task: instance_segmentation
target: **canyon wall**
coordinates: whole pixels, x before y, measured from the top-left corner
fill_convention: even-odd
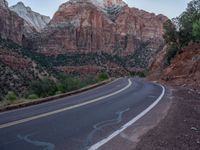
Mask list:
[[[143,43],[148,43],[148,48],[154,53],[162,48],[164,44],[163,36],[163,24],[168,18],[162,15],[157,15],[140,10],[135,8],[131,8],[122,1],[103,1],[104,4],[88,0],[87,1],[79,0],[71,0],[63,4],[62,4],[52,19],[49,24],[40,34],[36,34],[29,36],[26,46],[46,55],[52,55],[65,54],[71,52],[75,52],[86,53],[95,52],[99,53],[103,52],[111,54],[115,54],[124,56],[132,54],[138,49],[140,49]]]

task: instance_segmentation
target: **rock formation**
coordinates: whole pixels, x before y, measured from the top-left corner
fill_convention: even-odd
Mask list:
[[[8,4],[6,0],[0,0],[0,6],[6,9],[7,7],[8,9]]]
[[[26,7],[22,2],[18,2],[17,4],[11,7],[10,6],[10,10],[14,11],[15,12],[22,18],[25,20],[25,26],[28,30],[26,31],[31,32],[33,31],[30,29],[34,28],[37,32],[39,32],[49,23],[50,19],[50,17],[42,15],[33,11],[32,11],[30,7]]]
[[[9,39],[19,44],[23,43],[22,42],[23,36],[23,28],[24,24],[23,19],[22,19],[15,13],[9,10],[8,5],[8,3],[4,0],[0,0],[0,32],[0,37],[4,39]]]
[[[36,50],[41,53],[48,55],[52,55],[65,54],[69,52],[82,52],[86,53],[93,52],[103,52],[111,54],[115,54],[124,56],[132,54],[138,49],[145,43],[148,43],[148,48],[154,53],[162,48],[164,41],[162,37],[163,33],[163,24],[168,18],[162,15],[157,15],[133,8],[128,7],[123,1],[119,0],[70,0],[60,6],[59,10],[57,11],[47,27],[43,30],[41,34],[37,35],[32,35],[29,39],[28,46]]]

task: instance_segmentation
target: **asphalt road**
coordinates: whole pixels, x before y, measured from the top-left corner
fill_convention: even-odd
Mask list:
[[[129,121],[136,117],[158,100],[158,99],[163,93],[163,88],[159,85],[138,79],[132,79],[122,78],[106,85],[72,96],[41,104],[11,111],[0,113],[0,150],[87,150],[103,139],[105,139],[110,135],[118,130]]]

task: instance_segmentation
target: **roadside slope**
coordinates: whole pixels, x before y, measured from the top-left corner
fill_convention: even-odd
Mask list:
[[[160,72],[159,81],[164,83],[173,87],[174,89],[172,93],[172,104],[168,114],[157,126],[142,137],[140,142],[137,146],[136,150],[147,150],[151,149],[158,150],[167,150],[171,149],[176,150],[195,150],[199,149],[200,145],[200,134],[199,136],[200,128],[200,81],[200,44],[196,43],[188,46],[181,50],[179,54],[175,57],[170,66],[163,70],[162,69],[162,65],[158,64],[156,65],[160,66]],[[150,77],[152,81],[159,79],[154,77],[155,74]]]

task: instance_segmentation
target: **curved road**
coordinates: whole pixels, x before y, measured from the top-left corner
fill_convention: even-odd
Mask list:
[[[88,150],[86,149],[92,150],[100,147],[140,118],[153,108],[162,98],[165,90],[162,86],[135,78],[133,79],[122,78],[114,81],[106,85],[75,95],[49,102],[29,107],[6,112],[0,113],[0,150]]]

